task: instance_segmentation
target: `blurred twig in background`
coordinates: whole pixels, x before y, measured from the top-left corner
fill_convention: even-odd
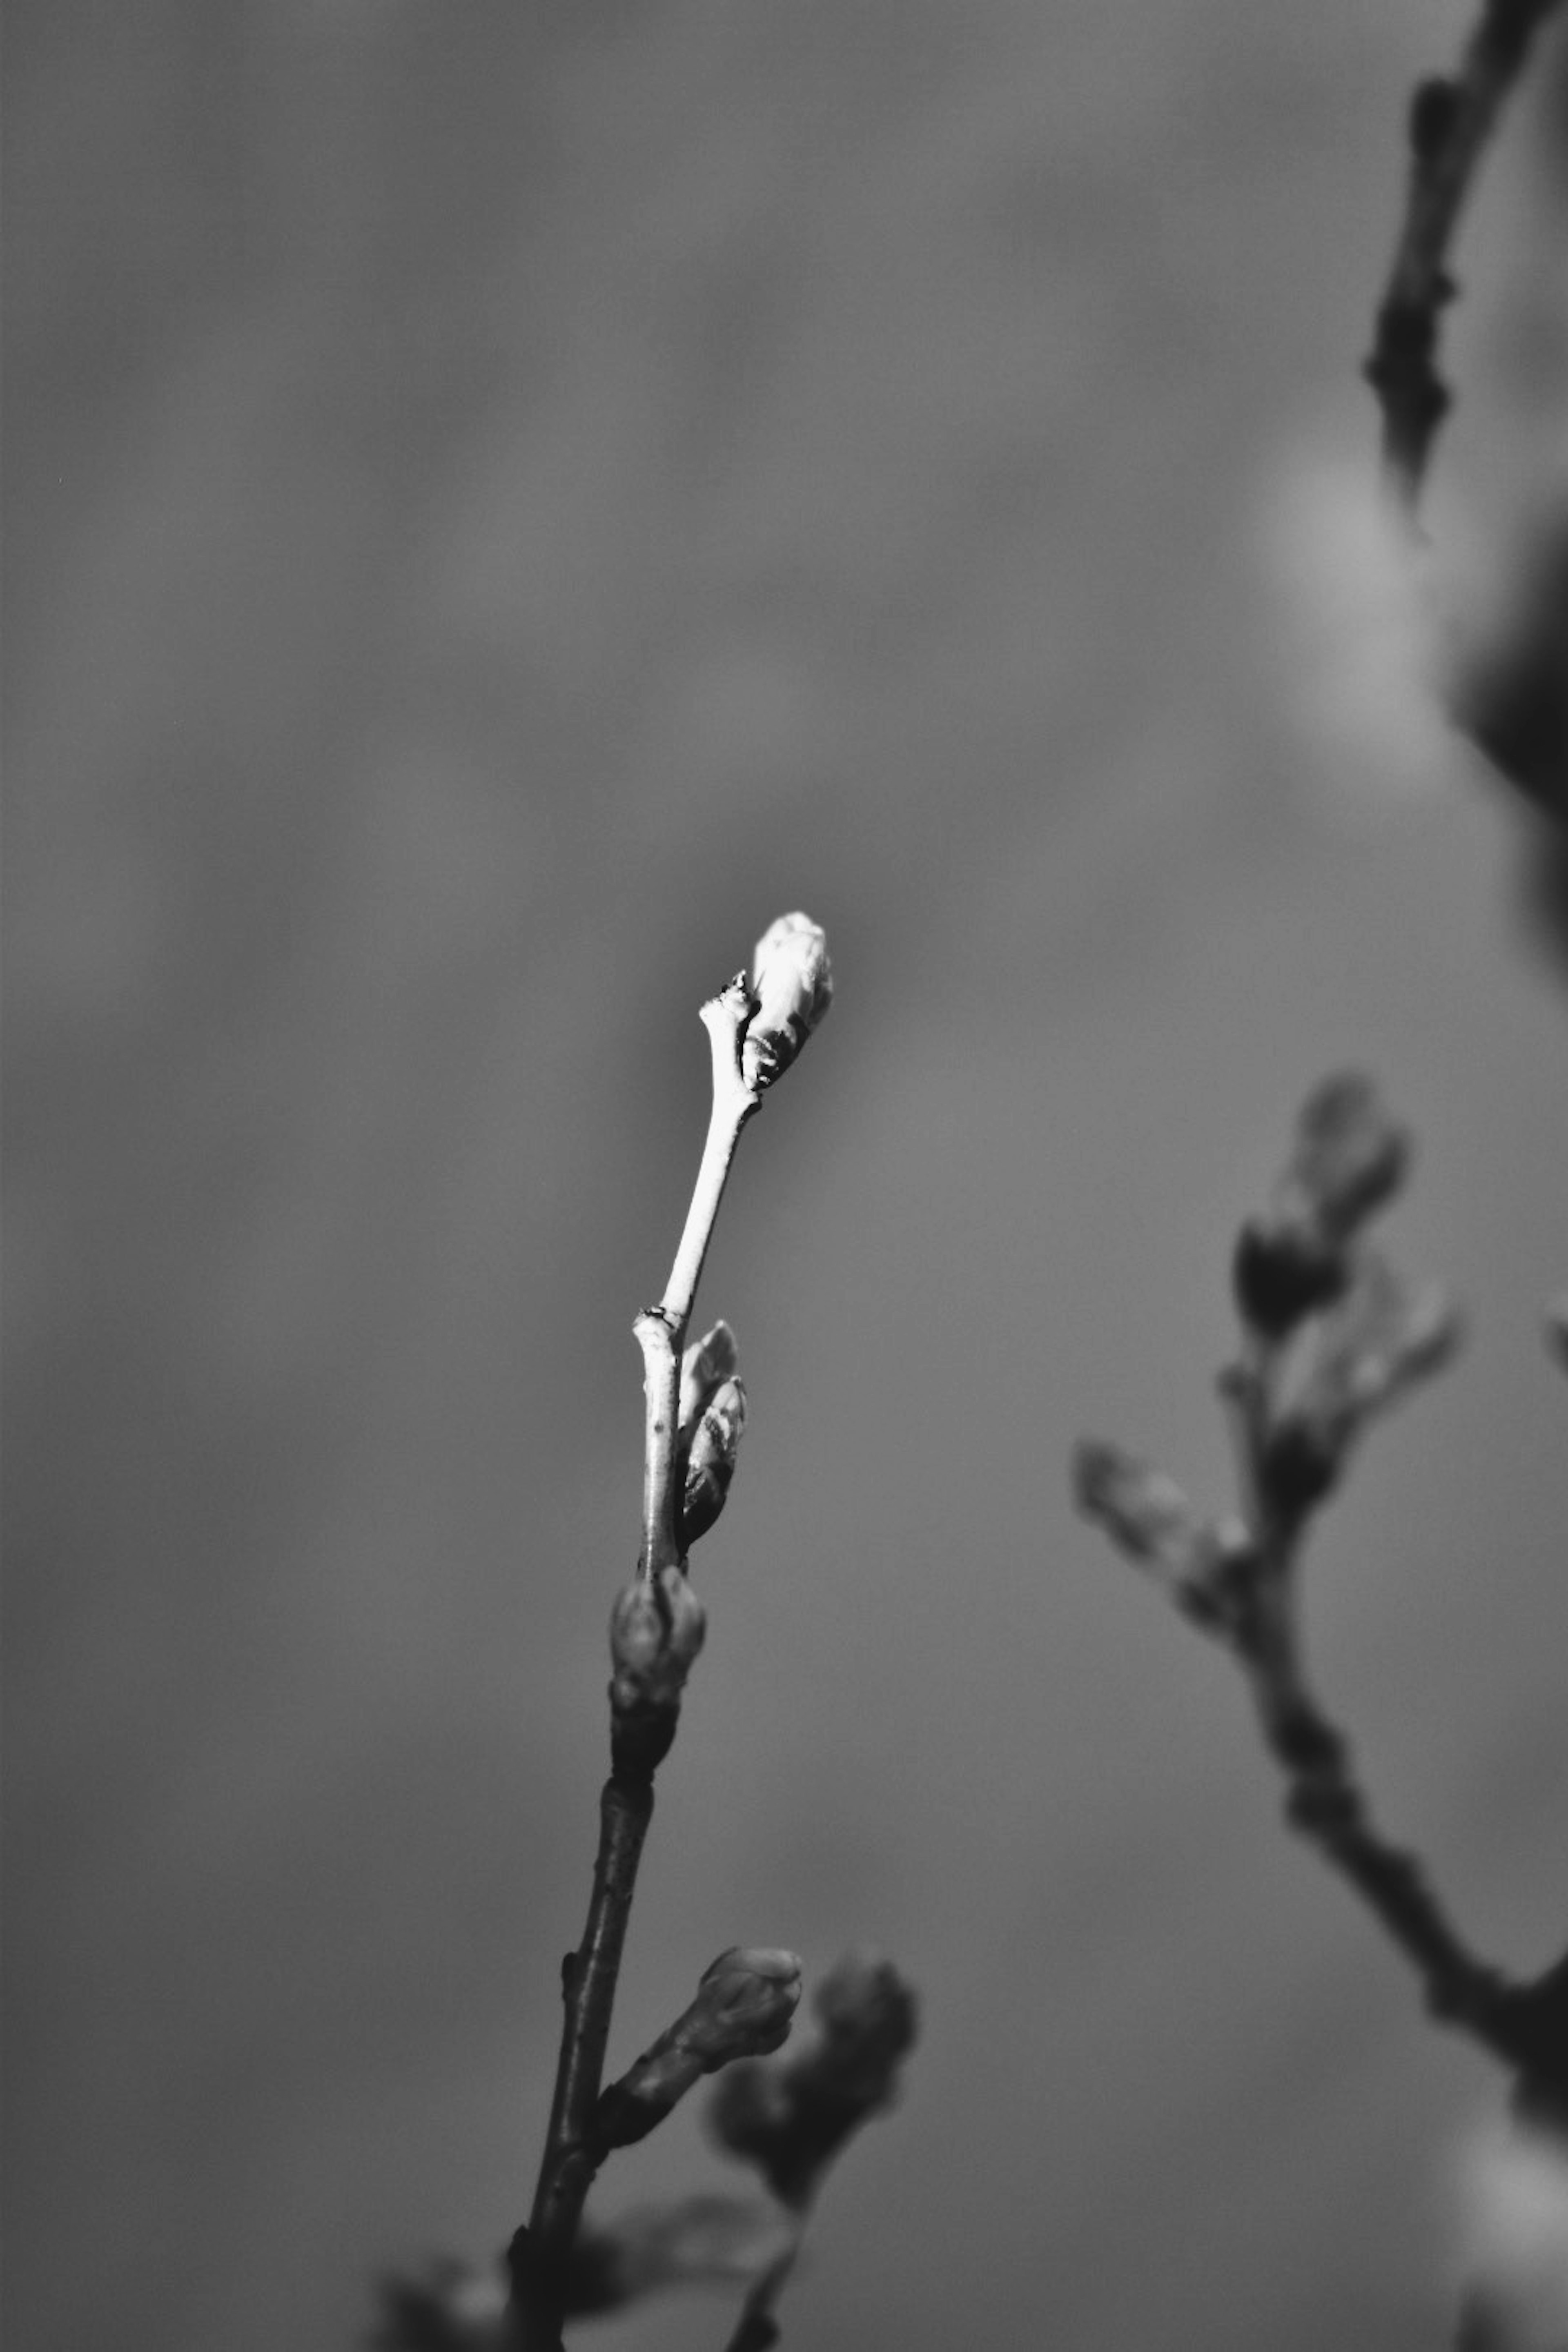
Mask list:
[[[1400,1192],[1411,1147],[1368,1080],[1350,1074],[1325,1081],[1309,1097],[1269,1212],[1242,1226],[1233,1268],[1242,1339],[1236,1360],[1219,1376],[1237,1452],[1240,1509],[1237,1517],[1205,1519],[1165,1475],[1111,1444],[1085,1443],[1074,1465],[1079,1505],[1127,1556],[1155,1575],[1185,1614],[1235,1656],[1248,1684],[1267,1745],[1287,1780],[1287,1818],[1351,1884],[1421,1979],[1432,2013],[1466,2032],[1513,2074],[1523,2104],[1568,2123],[1568,1955],[1533,1981],[1514,1980],[1473,1952],[1436,1897],[1419,1862],[1385,1837],[1359,1783],[1346,1741],[1317,1696],[1304,1657],[1299,1618],[1300,1551],[1312,1518],[1334,1491],[1371,1421],[1449,1360],[1459,1332],[1456,1311],[1435,1286],[1413,1291],[1363,1237],[1364,1228]]]
[[[1413,513],[1419,498],[1435,438],[1452,397],[1436,367],[1441,313],[1458,289],[1447,265],[1453,238],[1482,152],[1538,30],[1557,5],[1557,0],[1486,0],[1455,74],[1424,79],[1414,92],[1409,119],[1410,173],[1405,217],[1391,272],[1378,309],[1374,342],[1364,369],[1383,411],[1384,461],[1392,485]]]

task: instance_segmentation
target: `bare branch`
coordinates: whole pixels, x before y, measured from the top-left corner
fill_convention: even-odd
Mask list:
[[[1409,117],[1410,168],[1404,222],[1378,310],[1373,346],[1363,368],[1384,414],[1383,453],[1387,478],[1405,509],[1415,513],[1436,433],[1452,398],[1437,367],[1440,320],[1458,289],[1448,266],[1453,239],[1479,161],[1535,36],[1558,0],[1485,0],[1456,73],[1422,80],[1414,92]]]

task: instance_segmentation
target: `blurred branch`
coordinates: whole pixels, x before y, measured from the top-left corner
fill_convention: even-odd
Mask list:
[[[1415,513],[1436,436],[1452,398],[1436,367],[1441,314],[1458,289],[1447,265],[1453,239],[1479,162],[1537,32],[1558,0],[1484,0],[1456,73],[1425,79],[1415,89],[1409,116],[1410,166],[1404,222],[1378,310],[1373,349],[1363,369],[1382,408],[1384,470],[1402,503]]]
[[[1458,1319],[1440,1291],[1410,1289],[1363,1240],[1363,1229],[1404,1185],[1411,1146],[1364,1078],[1329,1079],[1309,1098],[1269,1212],[1242,1227],[1233,1269],[1243,1336],[1237,1358],[1219,1377],[1237,1459],[1240,1515],[1207,1521],[1165,1475],[1103,1442],[1080,1445],[1074,1464],[1078,1503],[1123,1552],[1157,1578],[1181,1610],[1236,1657],[1248,1685],[1266,1744],[1287,1781],[1286,1817],[1355,1891],[1420,1978],[1431,2013],[1465,2032],[1516,2075],[1521,2095],[1543,2110],[1568,2114],[1568,1958],[1532,1984],[1513,1980],[1473,1952],[1436,1895],[1418,1859],[1384,1835],[1359,1783],[1347,1741],[1311,1688],[1297,1620],[1300,1550],[1310,1522],[1339,1483],[1369,1423],[1452,1358]]]

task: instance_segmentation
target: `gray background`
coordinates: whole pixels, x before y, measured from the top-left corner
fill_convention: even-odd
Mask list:
[[[1296,2351],[1446,2341],[1461,2150],[1500,2093],[1480,2062],[1434,2032],[1370,1925],[1287,1835],[1233,1675],[1072,1517],[1064,1460],[1080,1430],[1121,1433],[1219,1501],[1227,1472],[1208,1379],[1225,1347],[1227,1235],[1266,1184],[1303,1087],[1347,1058],[1377,1069],[1425,1147],[1400,1250],[1452,1279],[1478,1317],[1462,1367],[1374,1442],[1316,1549],[1309,1601],[1318,1659],[1388,1819],[1426,1849],[1479,1940],[1527,1966],[1563,1940],[1565,1396],[1540,1357],[1539,1301],[1565,1277],[1562,978],[1520,914],[1521,822],[1399,687],[1400,612],[1379,589],[1371,404],[1353,376],[1395,212],[1405,89],[1455,46],[1462,12],[1414,0],[937,0],[508,6],[395,0],[43,6],[9,10],[9,871],[8,2305],[16,2352],[331,2352],[363,2327],[376,2267],[500,2246],[526,2201],[549,2092],[558,1956],[580,1926],[603,1754],[604,1619],[635,1552],[641,1406],[630,1317],[665,1278],[706,1113],[699,1004],[785,907],[828,925],[839,974],[833,1018],[746,1139],[702,1298],[738,1328],[754,1414],[729,1514],[697,1558],[711,1632],[662,1790],[625,1976],[617,2049],[629,2055],[731,1940],[889,1949],[921,1986],[927,2026],[904,2106],[845,2160],[791,2301],[787,2343]],[[1526,108],[1468,226],[1454,349],[1466,395],[1432,504],[1438,610],[1485,624],[1545,469],[1562,463],[1562,227]],[[685,2117],[605,2181],[605,2201],[723,2177]],[[671,2303],[589,2334],[605,2350],[721,2342],[723,2309]]]

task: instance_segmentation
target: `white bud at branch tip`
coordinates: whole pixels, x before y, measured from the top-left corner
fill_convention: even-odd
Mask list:
[[[825,1016],[832,1000],[833,980],[825,931],[806,915],[797,911],[779,918],[757,943],[751,985],[757,1004],[745,1034],[742,1067],[748,1087],[757,1093],[771,1086],[797,1056],[807,1037]]]

